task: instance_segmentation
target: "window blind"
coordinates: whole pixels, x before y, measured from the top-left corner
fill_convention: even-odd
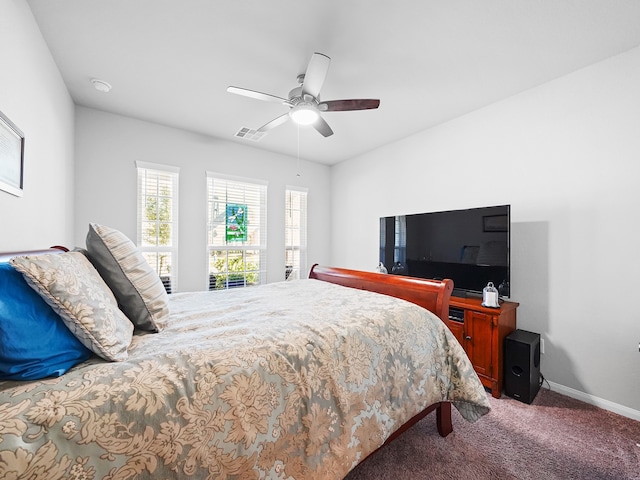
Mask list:
[[[307,270],[307,189],[296,187],[287,186],[285,192],[285,279],[294,278],[292,279],[306,278]]]
[[[177,290],[178,239],[178,188],[179,168],[175,167],[145,162],[136,162],[137,174],[137,245],[143,255],[159,275],[168,293],[172,292]]]

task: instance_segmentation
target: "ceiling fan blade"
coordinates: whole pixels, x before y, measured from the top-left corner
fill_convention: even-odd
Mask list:
[[[379,99],[350,99],[346,100],[323,101],[318,104],[318,110],[323,111],[349,111],[356,110],[375,109],[379,107],[380,101]]]
[[[302,88],[302,93],[303,95],[307,94],[317,98],[324,82],[330,65],[330,57],[320,53],[315,52],[312,57],[305,73]]]
[[[264,125],[257,130],[259,132],[265,132],[274,128],[286,122],[289,118],[289,113],[285,113],[285,114],[279,116]]]
[[[273,102],[280,103],[285,103],[289,101],[286,99],[272,95],[243,88],[233,86],[229,86],[227,89],[228,92],[260,100]]]
[[[331,128],[325,120],[320,116],[312,125],[317,131],[325,137],[327,137],[333,135],[333,132]]]

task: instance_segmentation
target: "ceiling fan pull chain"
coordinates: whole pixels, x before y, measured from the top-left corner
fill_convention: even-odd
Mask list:
[[[296,169],[297,171],[296,176],[299,177],[301,176],[300,171],[300,125],[296,125],[297,127],[297,165]]]

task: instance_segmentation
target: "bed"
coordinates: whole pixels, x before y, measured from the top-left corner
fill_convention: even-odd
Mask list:
[[[139,321],[130,333],[124,328],[125,351],[104,347],[115,359],[107,360],[90,348],[88,358],[81,357],[64,372],[44,378],[0,381],[0,478],[93,479],[173,478],[242,479],[341,479],[380,446],[393,439],[428,413],[436,411],[439,433],[444,436],[452,432],[451,404],[468,420],[475,421],[490,410],[487,396],[462,348],[441,321],[447,313],[452,281],[430,281],[315,265],[307,278],[227,291],[175,293],[166,298],[168,311],[159,327],[143,330]],[[21,274],[31,290],[36,290],[29,275],[35,275],[33,259],[72,258],[82,262],[87,252],[63,252],[59,247],[41,251],[0,254],[0,263],[22,260]],[[58,317],[62,308],[73,309],[74,301],[62,305],[38,291],[38,295]],[[81,269],[74,264],[70,281],[76,286]],[[12,346],[3,344],[0,357]],[[70,329],[78,339],[84,334]]]

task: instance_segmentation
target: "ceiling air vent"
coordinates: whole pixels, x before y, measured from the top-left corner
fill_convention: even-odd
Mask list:
[[[254,129],[246,127],[242,127],[236,132],[234,136],[236,137],[254,141],[259,141],[265,136],[266,132],[260,132]]]

